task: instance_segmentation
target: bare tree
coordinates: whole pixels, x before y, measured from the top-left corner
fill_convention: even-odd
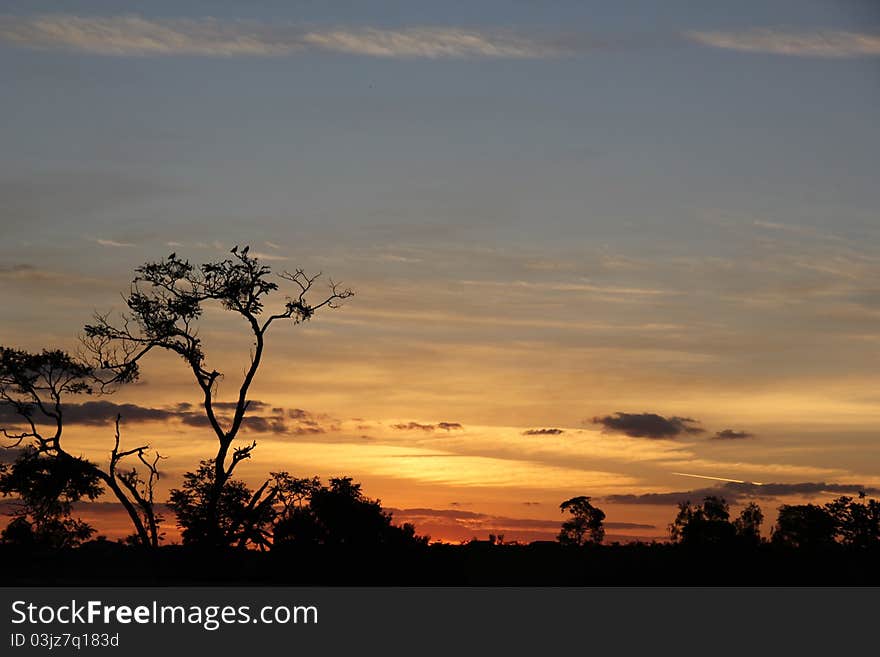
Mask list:
[[[64,398],[70,395],[94,394],[102,378],[93,367],[61,350],[45,350],[38,354],[0,346],[0,407],[11,411],[18,429],[8,426],[0,429],[8,442],[4,448],[28,447],[26,454],[30,459],[50,459],[43,464],[70,477],[79,475],[101,481],[113,492],[128,514],[135,529],[138,542],[145,546],[157,547],[159,541],[158,522],[153,506],[153,486],[159,475],[157,467],[160,457],[157,453],[151,461],[147,460],[149,444],[126,450],[120,448],[120,415],[116,419],[115,441],[106,470],[68,452],[62,442],[65,413]],[[136,468],[121,472],[118,467],[126,458],[136,455],[148,472],[148,479],[143,481]],[[26,467],[24,460],[12,466],[12,475],[17,467]]]
[[[155,512],[154,493],[155,485],[160,477],[158,463],[163,457],[157,452],[148,460],[147,453],[149,446],[145,445],[126,450],[120,450],[120,426],[121,415],[117,415],[115,422],[115,442],[111,454],[108,471],[109,476],[108,484],[119,499],[128,499],[121,488],[125,488],[133,503],[126,510],[131,518],[133,510],[140,520],[140,525],[135,523],[141,543],[145,542],[140,530],[141,526],[148,536],[147,544],[153,547],[158,546],[161,536],[158,528],[163,518]],[[128,456],[136,456],[146,471],[146,479],[142,479],[139,472],[134,468],[120,472],[117,467]]]
[[[271,270],[248,252],[247,248],[232,248],[230,257],[196,266],[172,253],[164,260],[147,263],[137,269],[128,294],[123,297],[129,310],[114,324],[107,315],[96,315],[94,323],[85,327],[83,344],[95,362],[113,375],[104,383],[133,380],[137,377],[141,359],[155,349],[167,350],[181,357],[191,371],[201,392],[204,411],[217,440],[217,452],[212,459],[214,474],[206,505],[206,529],[213,534],[205,537],[208,542],[223,543],[217,509],[222,491],[240,462],[251,457],[256,441],[238,446],[234,445],[249,406],[248,391],[262,362],[267,332],[278,321],[288,321],[297,324],[307,321],[321,308],[336,308],[341,301],[352,296],[353,292],[330,281],[328,291],[317,302],[308,299],[320,274],[309,276],[301,269],[280,273],[279,278],[291,284],[293,291],[275,313],[266,313],[266,298],[280,288],[271,278]],[[208,366],[198,328],[204,307],[209,303],[217,303],[224,309],[241,317],[249,328],[253,338],[248,365],[239,386],[231,419],[224,426],[217,412],[217,384],[224,374]],[[267,489],[266,484],[255,491],[252,505],[256,508]]]

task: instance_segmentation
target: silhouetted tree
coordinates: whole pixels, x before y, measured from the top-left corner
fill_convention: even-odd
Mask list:
[[[752,502],[745,506],[740,513],[739,517],[734,521],[734,526],[737,537],[743,542],[747,544],[758,545],[761,541],[760,527],[763,522],[764,516],[762,510],[756,503]]]
[[[25,516],[19,515],[14,517],[0,533],[0,542],[25,547],[33,547],[37,541],[32,524]]]
[[[678,514],[669,528],[672,541],[687,545],[718,545],[731,543],[736,535],[736,529],[730,521],[729,507],[725,500],[716,496],[706,496],[701,505],[692,506],[690,502],[684,502],[680,504]]]
[[[863,548],[880,546],[880,501],[873,499],[865,500],[865,495],[861,492],[859,502],[848,496],[842,496],[825,505],[825,509],[834,521],[837,535],[842,544],[852,547]]]
[[[152,496],[153,485],[158,477],[158,455],[147,461],[148,444],[124,451],[120,446],[119,417],[116,418],[115,440],[106,469],[69,453],[63,443],[65,409],[64,400],[69,396],[93,394],[100,378],[95,368],[82,360],[60,350],[45,350],[37,354],[0,346],[0,408],[9,411],[17,420],[18,428],[4,427],[1,434],[9,441],[5,447],[11,449],[25,446],[25,457],[16,461],[0,478],[5,495],[18,495],[30,509],[54,509],[59,513],[68,507],[54,507],[53,491],[73,493],[80,491],[92,500],[101,493],[91,486],[99,481],[110,489],[128,513],[141,544],[156,547],[159,539],[158,524],[160,520],[155,514]],[[83,533],[82,525],[68,519],[52,525],[59,531],[66,527],[73,533],[71,541],[78,541]],[[136,468],[120,471],[120,466],[127,457],[137,457],[149,474],[144,481]],[[35,531],[44,533],[49,520],[37,518],[30,513]],[[36,499],[38,493],[50,496],[41,502]],[[32,484],[46,483],[46,487],[28,488]]]
[[[807,549],[826,548],[835,544],[835,538],[837,531],[837,527],[835,519],[827,509],[813,504],[803,505],[782,505],[779,509],[776,525],[773,531],[771,540],[774,544],[787,547]]]
[[[276,516],[271,505],[259,504],[260,496],[250,489],[242,480],[228,479],[222,489],[214,519],[209,518],[209,506],[214,486],[215,468],[212,460],[202,460],[197,471],[185,473],[181,489],[171,489],[168,505],[177,515],[177,524],[182,528],[182,539],[185,544],[210,544],[216,547],[245,546],[250,543],[259,546],[268,545],[266,528]]]
[[[603,541],[605,533],[603,524],[606,516],[604,512],[591,504],[589,496],[578,496],[565,501],[560,504],[560,509],[563,513],[567,511],[571,514],[571,518],[563,523],[557,539],[559,544],[581,546],[587,543],[599,544]]]
[[[275,525],[274,536],[275,545],[300,544],[340,545],[362,547],[401,547],[427,544],[427,537],[416,536],[414,526],[408,523],[398,527],[392,523],[392,516],[384,511],[379,500],[370,499],[362,493],[360,484],[355,483],[348,477],[330,479],[328,487],[318,486],[311,489],[308,504],[293,507],[279,518]]]
[[[95,531],[89,524],[72,516],[72,505],[81,499],[94,500],[104,491],[92,465],[80,458],[63,456],[52,457],[43,455],[32,447],[25,448],[12,464],[6,467],[0,476],[0,494],[7,496],[13,495],[18,498],[14,518],[1,535],[4,542],[22,545],[32,544],[56,549],[76,546],[93,535]]]
[[[138,376],[140,360],[155,349],[167,350],[181,357],[191,371],[200,390],[205,414],[217,440],[216,454],[210,461],[214,470],[204,501],[204,517],[198,534],[211,543],[224,543],[228,538],[221,523],[221,498],[237,464],[250,457],[257,443],[234,446],[248,408],[248,392],[262,361],[266,337],[272,325],[281,320],[298,324],[308,320],[322,307],[333,308],[354,293],[330,281],[329,291],[320,301],[312,302],[307,298],[320,274],[308,276],[300,268],[291,273],[286,271],[278,276],[291,284],[294,291],[275,313],[265,313],[265,301],[279,286],[270,279],[271,270],[248,252],[248,247],[234,247],[226,259],[195,266],[173,253],[165,259],[138,267],[125,301],[129,311],[115,324],[105,315],[96,315],[94,323],[85,327],[83,343],[94,359],[114,374],[106,382],[133,380]],[[244,320],[253,338],[249,364],[239,386],[232,417],[226,427],[217,416],[216,385],[223,375],[208,365],[198,327],[205,305],[215,303]],[[257,491],[268,491],[268,483]]]

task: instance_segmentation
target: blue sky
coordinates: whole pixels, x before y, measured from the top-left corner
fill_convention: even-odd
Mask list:
[[[472,439],[485,453],[514,462],[502,432],[544,426],[591,429],[589,418],[623,411],[694,417],[716,429],[748,430],[759,438],[724,447],[703,440],[687,447],[689,455],[648,470],[625,448],[611,473],[636,492],[669,491],[688,457],[706,474],[747,479],[874,481],[880,461],[874,442],[880,287],[877,154],[880,150],[880,12],[868,2],[247,2],[48,2],[6,3],[0,14],[0,79],[3,85],[0,162],[0,299],[17,311],[0,318],[5,339],[34,349],[48,341],[68,345],[94,308],[111,309],[135,265],[175,250],[198,261],[218,257],[234,244],[250,243],[276,268],[302,265],[340,277],[359,290],[354,302],[308,334],[308,354],[285,342],[277,354],[310,363],[306,400],[288,400],[284,372],[269,372],[263,397],[341,418],[364,416],[376,421],[454,421],[480,427]],[[553,447],[523,446],[522,465],[584,453],[579,439]],[[356,460],[394,506],[405,487],[370,460]],[[483,503],[506,518],[524,493],[513,486],[507,499],[490,494]],[[147,387],[153,403],[166,403],[188,389]],[[554,488],[544,472],[547,497],[584,491]],[[220,332],[218,340],[234,349],[233,335]],[[336,365],[344,382],[321,373]],[[598,490],[614,479],[597,475]]]

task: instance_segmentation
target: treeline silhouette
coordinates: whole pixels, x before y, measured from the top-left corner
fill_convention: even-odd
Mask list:
[[[761,537],[762,511],[751,502],[734,518],[723,498],[708,496],[698,504],[682,503],[669,527],[669,542],[604,544],[604,513],[583,496],[564,501],[559,507],[567,516],[555,541],[510,542],[497,535],[455,544],[431,543],[411,525],[396,526],[377,500],[368,498],[350,477],[333,478],[325,485],[318,479],[297,479],[283,473],[273,473],[283,491],[271,511],[249,507],[254,494],[241,482],[234,482],[220,509],[226,538],[223,547],[204,542],[204,506],[213,464],[204,461],[171,496],[183,543],[149,549],[135,540],[112,542],[102,538],[84,540],[95,531],[70,515],[72,499],[82,488],[76,473],[56,473],[54,491],[60,485],[66,497],[50,511],[41,501],[42,521],[21,511],[0,536],[0,556],[16,566],[5,573],[8,584],[163,584],[180,583],[327,584],[517,585],[650,584],[880,584],[880,500],[842,497],[825,504],[782,505],[768,538]],[[260,520],[242,522],[242,515],[256,513]],[[252,543],[241,527],[255,531]],[[2,475],[5,493],[9,473]]]
[[[270,328],[283,322],[301,325],[322,309],[333,309],[354,293],[331,281],[325,294],[314,300],[315,276],[298,269],[278,275],[290,291],[271,311],[266,307],[280,289],[270,269],[238,246],[224,259],[196,266],[174,254],[138,267],[125,298],[126,311],[116,318],[100,313],[84,328],[76,355],[56,348],[35,352],[0,346],[0,422],[10,458],[0,459],[0,494],[16,501],[14,517],[0,533],[0,556],[16,567],[5,571],[7,583],[243,582],[286,583],[576,584],[585,583],[711,583],[731,576],[734,583],[880,582],[880,502],[842,497],[823,505],[783,505],[768,539],[761,537],[762,510],[751,503],[733,520],[725,500],[715,497],[681,505],[670,527],[670,543],[603,545],[605,513],[584,495],[561,502],[560,511],[567,514],[556,541],[518,545],[497,536],[460,545],[433,545],[411,525],[396,526],[377,500],[368,498],[351,478],[307,479],[272,471],[254,488],[234,476],[238,464],[253,457],[258,443],[238,440],[251,403],[247,396],[263,361]],[[181,546],[163,542],[164,517],[154,495],[164,457],[150,445],[123,446],[120,415],[108,437],[106,462],[88,460],[70,450],[65,434],[70,398],[111,393],[138,380],[142,363],[158,350],[178,355],[197,385],[204,423],[214,438],[213,447],[166,500],[181,531]],[[217,401],[217,387],[224,374],[209,364],[200,335],[200,320],[210,304],[243,321],[250,332],[249,360],[232,401]],[[96,500],[111,493],[132,523],[130,536],[120,544],[96,537],[96,529],[73,514],[77,503]]]

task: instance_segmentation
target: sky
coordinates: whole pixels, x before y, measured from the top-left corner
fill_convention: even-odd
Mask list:
[[[560,521],[559,502],[585,494],[606,511],[610,538],[662,538],[679,502],[713,490],[737,505],[757,499],[771,518],[777,505],[880,486],[878,362],[880,358],[880,191],[876,163],[880,142],[880,10],[868,1],[620,2],[53,2],[33,0],[0,4],[0,227],[0,343],[23,348],[76,348],[78,333],[94,312],[118,311],[135,267],[175,252],[197,263],[223,258],[232,246],[246,244],[277,272],[298,267],[343,281],[357,292],[341,309],[322,311],[306,325],[276,327],[251,395],[256,420],[241,438],[259,445],[238,473],[254,485],[270,470],[286,469],[300,476],[352,476],[396,515],[439,540],[503,533],[511,539],[553,538]],[[124,440],[151,442],[164,456],[163,494],[215,448],[211,435],[178,405],[197,401],[197,388],[179,361],[158,355],[144,364],[142,382],[101,402],[130,405],[123,417]],[[225,372],[220,396],[233,394],[249,354],[246,329],[212,308],[201,322],[211,365]],[[67,438],[70,447],[100,461],[112,443],[111,406],[83,407]]]

